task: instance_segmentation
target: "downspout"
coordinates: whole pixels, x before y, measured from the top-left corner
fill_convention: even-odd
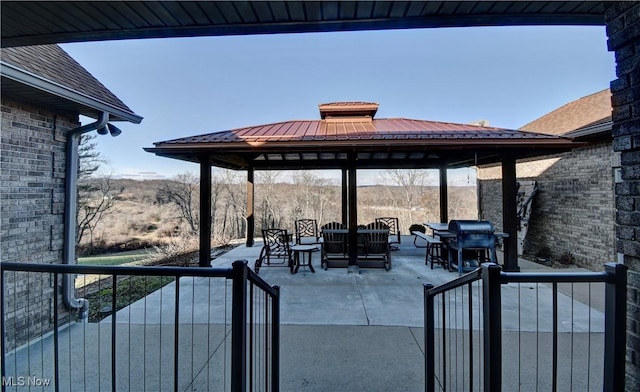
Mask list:
[[[102,112],[99,118],[96,122],[81,126],[72,130],[67,133],[66,154],[65,183],[64,235],[63,252],[63,264],[73,265],[76,264],[76,252],[77,210],[77,188],[79,165],[79,156],[78,151],[80,136],[85,133],[104,127],[107,123],[109,119],[109,112]],[[77,309],[80,320],[88,318],[89,301],[83,298],[75,298],[75,275],[71,274],[63,274],[63,281],[62,293],[64,305],[70,309]]]

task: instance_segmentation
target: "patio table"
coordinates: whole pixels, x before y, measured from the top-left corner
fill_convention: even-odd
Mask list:
[[[435,231],[446,231],[448,228],[448,223],[436,222],[426,222],[422,224],[432,230],[432,236],[435,236]]]
[[[312,253],[319,250],[317,245],[293,245],[291,248],[294,253],[294,268],[292,273],[296,274],[300,266],[304,267],[303,268],[303,272],[307,272],[306,271],[305,267],[308,266],[312,273],[316,273],[312,265]],[[307,261],[304,260],[305,253],[307,256]],[[302,259],[301,261],[300,254],[303,253]]]

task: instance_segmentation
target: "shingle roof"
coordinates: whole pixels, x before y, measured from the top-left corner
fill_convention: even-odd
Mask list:
[[[568,103],[553,111],[521,127],[520,130],[558,135],[563,135],[567,133],[594,123],[606,120],[611,118],[611,93],[608,88],[599,92],[589,95]]]
[[[133,115],[135,114],[130,108],[93,76],[58,45],[40,45],[36,46],[5,48],[0,49],[2,63],[10,65],[53,83],[96,100]]]

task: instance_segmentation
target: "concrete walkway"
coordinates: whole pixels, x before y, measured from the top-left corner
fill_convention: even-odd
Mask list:
[[[437,267],[432,270],[424,264],[425,250],[413,247],[412,237],[404,237],[400,250],[392,252],[393,268],[388,272],[381,268],[361,268],[359,273],[348,273],[346,268],[320,269],[319,252],[312,255],[316,273],[300,271],[293,275],[284,267],[263,266],[259,275],[269,283],[281,286],[281,329],[280,384],[283,391],[424,391],[423,285],[428,282],[438,285],[456,278],[458,274]],[[219,390],[230,384],[224,370],[230,354],[230,284],[222,279],[183,278],[180,282],[180,320],[177,343],[179,362],[175,364],[175,283],[118,312],[116,316],[118,390],[173,390],[176,367],[178,390]],[[533,380],[538,373],[538,390],[547,390],[551,372],[549,347],[551,326],[549,285],[511,284],[503,287],[503,347],[507,347],[503,370],[505,390],[536,390]],[[559,319],[562,362],[559,363],[559,374],[563,375],[563,390],[601,390],[603,316],[600,303],[593,299],[602,295],[602,288],[593,285],[590,302],[584,295],[589,291],[573,290],[575,299],[559,294]],[[61,390],[110,390],[112,322],[106,318],[101,324],[74,324],[61,334],[60,360]],[[49,337],[6,359],[8,374],[39,374],[45,378],[54,375],[50,360],[53,346]],[[246,259],[251,267],[261,249],[258,244],[252,248],[238,247],[212,262],[214,267],[229,267],[234,260]],[[461,373],[469,355],[462,349],[450,355]],[[550,269],[522,259],[520,263],[522,271]],[[466,328],[465,318],[455,316],[448,324],[454,329]],[[449,380],[449,390],[463,390],[462,381]],[[447,299],[452,304],[464,300],[461,293],[455,293]],[[526,355],[526,348],[533,350],[536,356]],[[475,344],[482,340],[476,333]],[[480,314],[475,303],[474,314]],[[458,333],[449,333],[450,339]]]

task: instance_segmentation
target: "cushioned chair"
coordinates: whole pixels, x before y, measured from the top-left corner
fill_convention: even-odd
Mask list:
[[[259,256],[255,263],[254,268],[255,272],[258,273],[263,264],[268,265],[272,265],[285,266],[290,268],[290,272],[293,273],[293,263],[291,245],[290,243],[291,237],[287,230],[281,229],[263,229],[262,234],[264,243]],[[272,262],[273,258],[280,261]]]

